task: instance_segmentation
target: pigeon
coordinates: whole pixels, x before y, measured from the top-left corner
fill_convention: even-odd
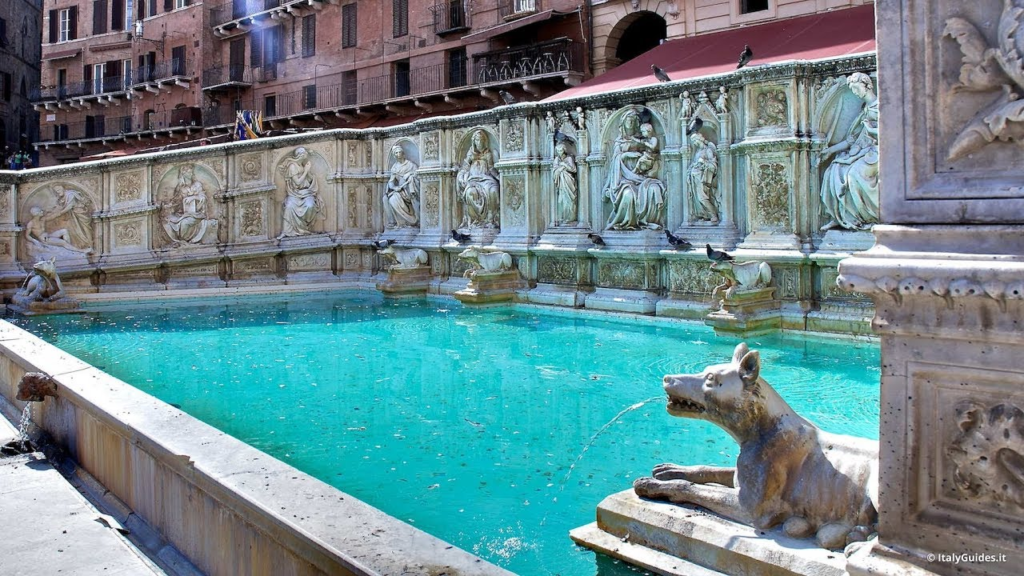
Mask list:
[[[467,242],[471,240],[471,236],[467,234],[463,234],[452,228],[452,239],[461,244]]]
[[[698,116],[694,116],[694,117],[691,121],[687,126],[686,131],[687,136],[691,135],[700,131],[704,123],[702,119]]]
[[[505,90],[499,90],[499,95],[506,105],[516,104],[517,99],[511,94]]]
[[[372,242],[372,245],[379,250],[382,250],[395,243],[394,239],[385,239],[387,240],[376,241]]]
[[[677,249],[684,249],[688,250],[692,247],[691,243],[673,234],[670,231],[666,230],[665,231],[666,236],[670,245]]]
[[[605,246],[606,244],[601,236],[590,232],[587,236],[595,245],[601,246]]]
[[[716,262],[733,261],[734,257],[723,251],[714,250],[710,244],[706,244],[707,255],[709,259]]]
[[[651,68],[655,77],[661,82],[670,82],[672,81],[668,74],[661,68],[656,65],[652,64]]]
[[[753,56],[753,52],[749,45],[745,45],[745,47],[741,54],[738,62],[737,69],[741,68],[750,62]]]

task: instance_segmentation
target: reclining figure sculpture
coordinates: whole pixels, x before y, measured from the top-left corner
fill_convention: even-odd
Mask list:
[[[666,375],[663,381],[668,397],[667,410],[671,415],[710,421],[726,431],[741,445],[735,468],[662,464],[654,467],[653,476],[636,479],[633,490],[641,497],[700,506],[727,518],[764,530],[782,524],[785,535],[802,539],[816,534],[817,545],[834,550],[867,539],[875,530],[877,519],[877,447],[872,441],[824,432],[794,412],[766,381],[759,377],[760,365],[759,354],[742,343],[736,347],[731,363],[710,366],[695,374]]]

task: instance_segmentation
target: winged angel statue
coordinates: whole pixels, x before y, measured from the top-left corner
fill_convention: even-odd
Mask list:
[[[948,157],[951,162],[962,158],[996,140],[1024,142],[1024,82],[1024,29],[1021,25],[1024,18],[1024,0],[1004,0],[1004,8],[998,24],[998,47],[991,47],[975,25],[963,18],[955,17],[947,19],[944,34],[956,40],[963,55],[958,83],[953,88],[954,93],[960,91],[983,92],[1000,90],[1001,94],[990,106],[982,110],[956,137],[950,147]]]

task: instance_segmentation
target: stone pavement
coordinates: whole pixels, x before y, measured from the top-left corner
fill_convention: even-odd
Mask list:
[[[131,576],[164,575],[162,571],[146,558],[116,530],[98,520],[101,515],[39,452],[13,457],[0,457],[0,573],[5,576],[72,575],[120,575]],[[16,429],[0,414],[0,446],[17,437]]]

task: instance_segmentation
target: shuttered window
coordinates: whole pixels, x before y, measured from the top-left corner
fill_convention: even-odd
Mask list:
[[[307,110],[314,109],[317,107],[317,93],[315,85],[307,85],[303,87],[303,108]]]
[[[408,34],[408,0],[393,0],[393,36],[397,38]]]
[[[111,9],[110,29],[113,31],[123,30],[125,21],[125,0],[112,0]]]
[[[251,38],[250,63],[252,66],[257,67],[262,65],[262,30],[255,30],[250,34]]]
[[[353,3],[342,7],[342,48],[356,47],[357,37],[357,4]]]
[[[58,10],[50,10],[48,17],[49,36],[48,40],[50,44],[58,42]]]
[[[173,10],[174,8],[174,0],[164,0],[164,12],[169,12]]]
[[[302,20],[302,56],[306,57],[315,56],[315,51],[316,15],[307,15]]]
[[[93,35],[104,34],[107,32],[107,10],[108,0],[94,0],[93,5],[93,28],[92,33]]]

